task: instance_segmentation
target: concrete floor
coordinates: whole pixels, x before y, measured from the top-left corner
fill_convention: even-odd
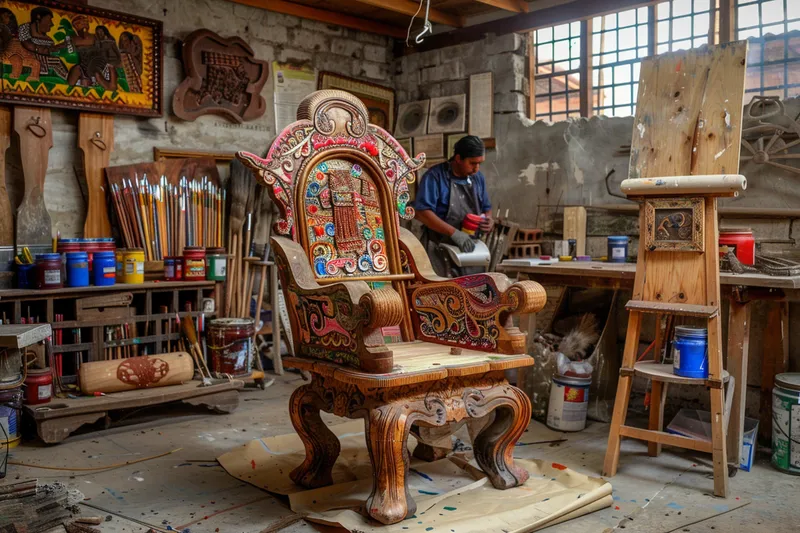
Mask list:
[[[104,533],[182,530],[197,532],[258,533],[293,515],[285,501],[229,476],[214,460],[220,454],[256,438],[293,432],[286,406],[291,391],[302,382],[298,374],[287,373],[266,390],[247,389],[242,392],[240,408],[231,415],[215,415],[183,405],[157,407],[133,413],[109,430],[89,426],[55,447],[32,442],[12,450],[12,461],[70,468],[86,468],[130,461],[181,449],[163,457],[103,472],[46,470],[10,465],[7,480],[38,478],[42,482],[63,481],[85,494],[85,513],[113,517],[101,527]],[[732,496],[726,500],[711,497],[710,457],[668,449],[658,458],[648,458],[645,444],[626,439],[623,443],[620,471],[610,480],[614,488],[615,506],[547,529],[548,533],[627,531],[654,533],[682,532],[791,531],[800,520],[800,479],[771,469],[766,455],[759,456],[751,472],[740,472],[730,480]],[[566,435],[567,443],[518,447],[515,455],[557,462],[589,475],[599,475],[605,451],[608,426],[591,422],[585,431]],[[320,529],[301,520],[279,530],[286,533],[309,532]],[[325,415],[329,425],[342,420]]]

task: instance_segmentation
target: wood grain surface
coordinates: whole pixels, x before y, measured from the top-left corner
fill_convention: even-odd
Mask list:
[[[22,166],[24,178],[24,197],[17,211],[16,232],[16,246],[44,244],[50,243],[52,238],[51,219],[46,207],[44,197],[44,187],[50,149],[53,145],[51,116],[50,109],[19,106],[14,107],[14,130],[19,137]]]
[[[11,109],[4,106],[0,108],[0,246],[12,246],[14,243],[14,225],[13,214],[6,186],[5,164],[6,162],[6,152],[10,145],[11,139]]]
[[[88,192],[88,210],[84,227],[84,238],[112,237],[106,198],[106,191],[104,175],[104,169],[108,166],[111,153],[114,147],[114,115],[90,113],[81,113],[79,118],[78,139],[78,144],[82,152]]]

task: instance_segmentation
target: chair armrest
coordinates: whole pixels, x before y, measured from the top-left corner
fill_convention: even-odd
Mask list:
[[[415,275],[415,282],[409,286],[409,299],[412,310],[412,321],[417,339],[431,342],[480,350],[510,354],[524,353],[526,335],[513,325],[511,317],[515,314],[526,314],[539,312],[547,302],[546,292],[541,285],[533,281],[511,282],[504,274],[493,273],[471,275],[450,279],[435,275],[423,246],[410,231],[401,228],[400,235],[401,252],[404,268]]]
[[[384,288],[373,290],[363,281],[345,281],[322,285],[317,283],[304,250],[298,243],[282,237],[273,237],[271,241],[289,316],[296,355],[321,359],[351,366],[369,372],[384,373],[390,371],[393,365],[392,354],[383,343],[381,335],[375,333],[382,327],[399,325],[402,320],[404,307],[401,296],[392,288]]]

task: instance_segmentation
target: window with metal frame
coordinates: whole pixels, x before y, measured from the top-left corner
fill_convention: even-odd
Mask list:
[[[595,114],[611,116],[629,116],[633,114],[638,92],[641,58],[648,56],[648,7],[642,7],[594,18],[592,24],[593,100],[592,104]]]
[[[749,47],[746,80],[746,94],[757,94],[787,98],[800,95],[800,0],[736,0],[736,34],[738,39],[746,39],[750,41]]]
[[[534,81],[535,101],[534,118],[554,122],[580,116],[580,50],[581,36],[580,21],[540,29],[533,31],[535,51],[534,62],[535,66]]]
[[[657,40],[656,53],[660,54],[666,52],[695,48],[709,43],[709,36],[711,29],[711,19],[715,14],[715,0],[672,0],[658,3],[656,7],[657,31]]]

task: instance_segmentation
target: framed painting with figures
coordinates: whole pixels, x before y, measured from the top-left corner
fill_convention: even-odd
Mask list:
[[[370,123],[378,126],[388,131],[393,131],[395,119],[395,93],[394,89],[348,77],[336,73],[323,71],[319,73],[318,84],[318,89],[337,89],[347,91],[359,98],[367,107]]]
[[[162,116],[162,24],[158,21],[82,5],[64,4],[50,0],[2,0],[0,4],[0,58],[2,62],[2,88],[0,102],[75,109],[108,113],[153,116]]]
[[[678,199],[651,199],[645,201],[645,248],[649,251],[693,251],[700,252],[704,251],[703,233],[704,229],[704,198],[680,198]]]

